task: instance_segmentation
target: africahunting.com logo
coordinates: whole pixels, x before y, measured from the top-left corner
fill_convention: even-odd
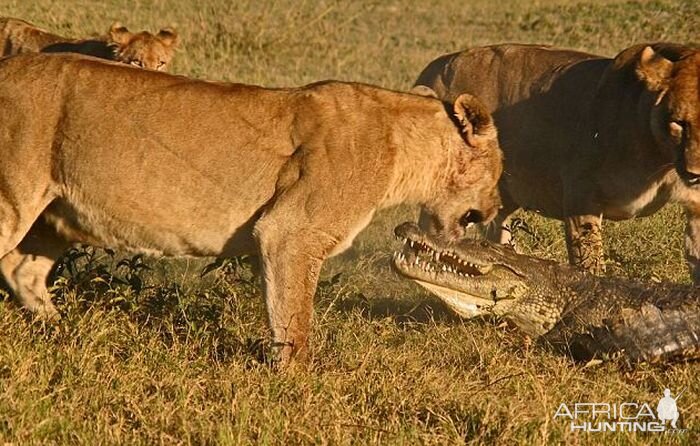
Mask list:
[[[679,420],[680,414],[677,402],[684,391],[673,397],[670,389],[665,389],[661,398],[656,405],[656,411],[653,410],[651,404],[635,402],[611,403],[589,402],[561,403],[554,415],[554,420],[570,422],[570,432],[650,432],[683,433],[687,431],[679,426]]]

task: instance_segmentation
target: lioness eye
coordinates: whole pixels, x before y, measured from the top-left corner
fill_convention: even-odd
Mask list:
[[[682,137],[684,131],[687,124],[683,121],[674,120],[669,123],[669,131],[672,136],[676,138],[678,138]]]
[[[166,62],[164,61],[159,61],[157,65],[157,69],[161,69],[165,66]]]
[[[142,67],[142,62],[138,60],[134,60],[129,63],[132,65],[138,67]]]

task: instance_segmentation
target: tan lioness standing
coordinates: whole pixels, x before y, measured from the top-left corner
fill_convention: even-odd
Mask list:
[[[455,99],[453,108],[436,99],[353,83],[324,82],[297,89],[269,89],[235,84],[211,83],[69,55],[28,54],[0,60],[0,238],[0,257],[16,247],[41,215],[67,240],[176,256],[230,256],[251,252],[261,256],[265,296],[270,324],[281,362],[305,352],[317,279],[323,260],[347,248],[357,233],[366,226],[378,209],[404,202],[422,203],[440,226],[439,233],[452,240],[463,236],[465,224],[493,218],[500,204],[496,187],[501,170],[501,155],[493,122],[476,98],[464,94]]]
[[[143,68],[164,71],[172,61],[178,42],[177,32],[171,28],[164,28],[154,35],[146,31],[133,33],[119,23],[112,24],[106,36],[92,39],[71,39],[51,33],[22,20],[11,18],[0,18],[0,40],[3,56],[32,52],[73,52],[113,60]],[[14,294],[25,307],[42,314],[56,316],[53,306],[44,306],[48,300],[47,282],[56,259],[71,245],[56,234],[54,229],[39,219],[18,247],[0,260],[0,272]]]
[[[133,33],[119,23],[114,23],[110,28],[106,36],[90,39],[75,39],[63,37],[49,32],[25,21],[13,18],[0,18],[0,43],[2,50],[0,54],[6,56],[30,52],[69,52],[78,53],[115,61],[155,70],[165,70],[172,59],[178,43],[177,32],[171,28],[163,28],[155,35],[147,31]]]
[[[504,207],[496,220],[497,231],[490,234],[493,240],[505,242],[510,235],[500,227],[517,208],[534,209],[546,216],[564,220],[570,261],[596,271],[603,269],[601,218],[619,220],[652,214],[669,201],[681,202],[687,211],[686,254],[695,283],[700,281],[700,51],[685,46],[659,43],[630,47],[613,59],[550,47],[512,44],[475,48],[441,57],[428,64],[416,83],[433,88],[441,99],[450,100],[465,92],[478,94],[494,117],[505,156],[504,172],[500,186]]]

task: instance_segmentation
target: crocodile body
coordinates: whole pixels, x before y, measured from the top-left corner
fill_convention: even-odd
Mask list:
[[[621,356],[630,362],[662,362],[700,358],[700,287],[676,284],[661,284],[592,275],[574,267],[515,253],[512,249],[479,240],[466,240],[452,245],[429,237],[412,224],[406,223],[396,228],[396,235],[405,241],[404,251],[394,254],[394,267],[401,274],[417,282],[435,294],[462,317],[472,317],[491,314],[510,321],[528,336],[534,337],[579,360],[602,359]]]

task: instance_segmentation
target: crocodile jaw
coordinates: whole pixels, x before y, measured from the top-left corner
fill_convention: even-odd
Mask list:
[[[429,291],[437,296],[453,311],[462,318],[473,318],[487,313],[491,313],[493,308],[497,304],[494,300],[482,298],[428,282],[414,279],[414,281]]]
[[[402,275],[413,280],[437,296],[459,315],[466,318],[489,314],[501,315],[504,310],[510,307],[509,302],[522,295],[526,288],[522,280],[515,271],[502,264],[491,262],[488,253],[488,248],[472,241],[454,245],[443,243],[423,233],[414,224],[403,224],[396,228],[396,236],[404,241],[404,250],[394,253],[393,266]]]

